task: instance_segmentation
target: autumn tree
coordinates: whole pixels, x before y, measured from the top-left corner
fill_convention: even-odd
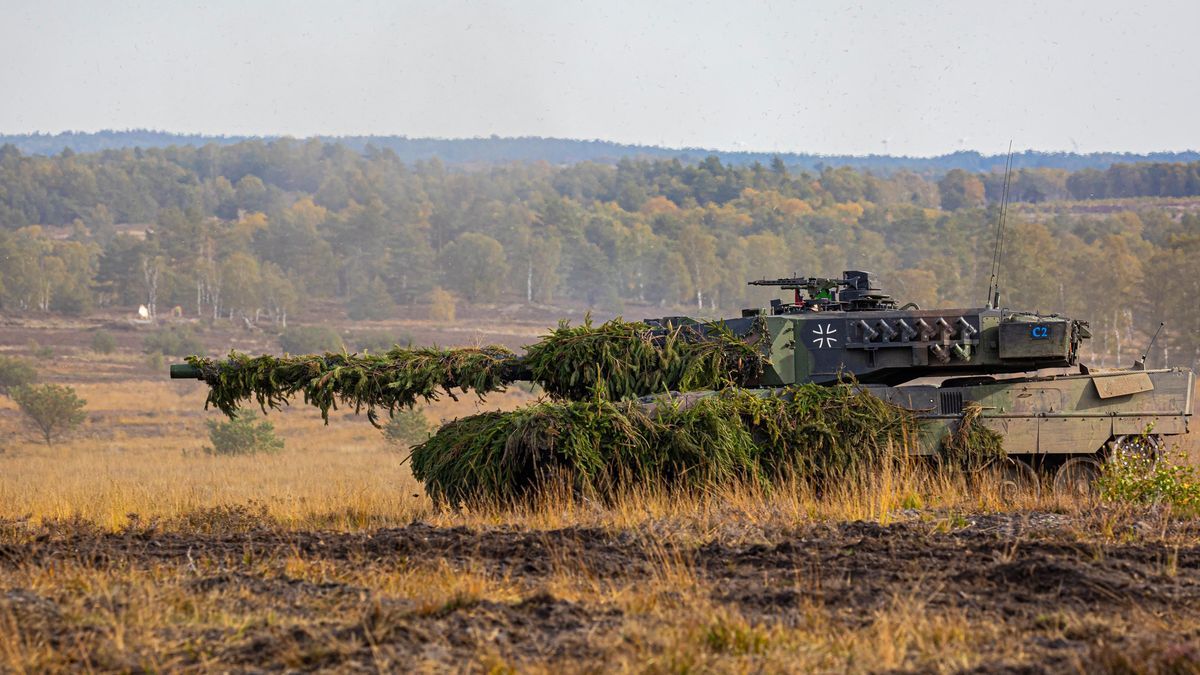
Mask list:
[[[444,248],[438,258],[442,281],[442,286],[462,295],[466,299],[473,302],[497,300],[503,288],[503,282],[508,273],[508,265],[503,247],[495,239],[484,234],[470,232],[460,236]]]
[[[948,172],[937,184],[940,196],[940,202],[943,209],[952,211],[964,208],[974,208],[982,206],[985,201],[984,185],[978,176],[959,169],[955,169]]]

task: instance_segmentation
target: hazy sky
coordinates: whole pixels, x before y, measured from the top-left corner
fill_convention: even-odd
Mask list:
[[[214,134],[367,134],[450,137],[531,135],[602,139],[655,145],[829,153],[937,154],[963,148],[1002,153],[1011,137],[1019,149],[1140,151],[1200,149],[1200,2],[1076,2],[832,2],[475,2],[72,2],[0,0],[0,133],[141,128]]]

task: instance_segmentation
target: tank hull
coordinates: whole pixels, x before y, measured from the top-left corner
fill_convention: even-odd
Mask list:
[[[895,386],[863,385],[874,395],[918,412],[924,422],[919,454],[934,454],[939,442],[959,422],[964,405],[973,402],[981,405],[981,423],[1002,435],[1007,454],[1026,460],[1094,454],[1102,450],[1110,440],[1133,434],[1149,434],[1166,438],[1187,434],[1193,409],[1194,374],[1185,368],[1084,373],[975,382],[953,379],[936,384],[914,384]]]

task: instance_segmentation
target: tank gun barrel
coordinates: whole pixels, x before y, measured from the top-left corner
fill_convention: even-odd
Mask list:
[[[515,357],[502,364],[501,370],[501,378],[508,382],[528,382],[534,379],[532,371],[523,357]],[[174,363],[169,366],[169,379],[204,380],[204,375],[201,369],[189,363]]]
[[[203,375],[200,369],[188,363],[171,364],[169,369],[170,379],[203,379]]]

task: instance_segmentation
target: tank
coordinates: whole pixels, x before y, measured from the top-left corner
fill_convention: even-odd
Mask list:
[[[1184,368],[1145,369],[1144,358],[1127,369],[1095,370],[1080,363],[1080,346],[1090,335],[1087,322],[1054,314],[1046,315],[1000,308],[923,309],[912,303],[902,305],[873,285],[868,271],[846,271],[841,278],[798,277],[753,281],[749,284],[792,291],[791,301],[775,300],[767,307],[742,310],[742,316],[724,321],[736,334],[748,340],[761,341],[770,358],[761,379],[751,386],[775,388],[802,383],[832,383],[852,378],[874,395],[915,411],[926,422],[918,453],[935,454],[938,443],[962,418],[966,405],[977,404],[981,423],[1002,435],[1009,460],[1004,469],[1014,481],[1038,486],[1037,473],[1051,475],[1056,492],[1086,491],[1107,458],[1117,451],[1160,453],[1171,437],[1187,433],[1193,406],[1194,373]],[[648,322],[666,329],[695,321],[686,317],[669,317]]]
[[[1182,368],[1146,369],[1143,358],[1126,369],[1096,370],[1080,363],[1080,347],[1090,336],[1087,322],[1054,314],[1046,315],[991,306],[955,309],[923,309],[912,303],[902,305],[874,285],[868,271],[845,271],[841,278],[796,277],[753,281],[749,284],[791,291],[790,300],[774,300],[768,307],[744,309],[738,317],[715,322],[680,316],[645,320],[650,326],[668,332],[689,325],[699,340],[716,325],[758,348],[768,357],[761,375],[745,384],[753,389],[772,390],[805,383],[830,384],[850,380],[876,396],[915,411],[923,421],[921,442],[914,444],[914,453],[933,456],[945,435],[958,427],[968,410],[979,412],[976,421],[1001,435],[1007,459],[1001,469],[1014,484],[1038,490],[1041,474],[1053,478],[1054,490],[1071,493],[1087,490],[1107,459],[1119,451],[1159,454],[1172,437],[1187,433],[1193,406],[1194,373]],[[518,356],[504,365],[506,382],[531,378]],[[200,372],[188,364],[172,365],[171,378],[200,378]],[[704,397],[705,392],[688,392],[688,398]],[[656,397],[644,399],[651,406]]]

